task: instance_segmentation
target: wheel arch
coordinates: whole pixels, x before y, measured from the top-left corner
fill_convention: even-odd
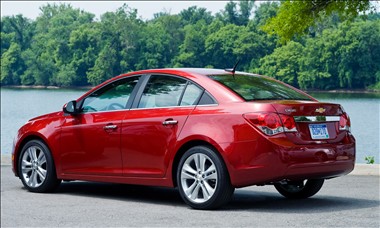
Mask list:
[[[175,187],[177,186],[177,181],[176,174],[180,160],[185,152],[191,148],[197,146],[205,146],[213,150],[214,150],[226,167],[229,177],[230,175],[226,162],[223,157],[220,151],[221,149],[222,148],[218,148],[218,146],[207,141],[200,139],[193,139],[181,145],[174,157],[172,165],[171,176],[174,188]]]
[[[22,139],[15,150],[13,163],[14,167],[15,175],[18,176],[19,176],[19,160],[21,152],[26,143],[33,140],[38,140],[44,143],[49,150],[51,151],[51,148],[47,142],[47,140],[43,137],[39,135],[35,134],[30,134]],[[54,161],[54,157],[52,152],[51,154],[53,159],[53,163]]]

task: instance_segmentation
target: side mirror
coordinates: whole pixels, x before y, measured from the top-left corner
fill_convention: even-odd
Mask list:
[[[67,103],[67,104],[63,106],[63,111],[64,113],[74,115],[79,113],[79,111],[76,107],[76,101],[74,100]]]

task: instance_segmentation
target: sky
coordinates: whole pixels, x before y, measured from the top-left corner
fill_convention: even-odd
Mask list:
[[[182,10],[194,5],[205,8],[214,14],[222,10],[228,1],[5,1],[1,0],[1,16],[8,16],[21,14],[30,19],[35,19],[40,13],[39,7],[40,7],[49,3],[60,3],[58,2],[70,3],[75,8],[79,8],[88,12],[94,13],[97,19],[98,17],[105,12],[114,11],[125,3],[129,6],[138,10],[138,15],[142,17],[142,19],[152,19],[154,14],[163,11],[173,14],[177,14]]]

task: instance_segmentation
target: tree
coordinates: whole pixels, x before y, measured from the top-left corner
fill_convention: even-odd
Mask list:
[[[21,58],[21,47],[16,43],[12,43],[6,52],[3,53],[1,57],[1,83],[7,85],[15,85],[20,84],[20,75],[22,72],[24,67],[23,65],[23,61]]]
[[[68,46],[71,51],[71,61],[63,67],[63,71],[67,71],[69,79],[73,71],[75,76],[70,80],[73,85],[83,86],[88,84],[87,74],[94,65],[100,51],[101,31],[99,24],[87,23],[80,26],[76,29],[71,32],[69,40]],[[62,82],[61,77],[58,77],[60,82]],[[68,84],[65,81],[64,84]]]
[[[254,24],[259,27],[263,26],[267,21],[268,19],[273,17],[276,16],[279,7],[279,3],[277,2],[262,2],[256,10],[255,9],[253,20]]]
[[[91,67],[87,73],[88,82],[93,85],[96,85],[118,74],[115,70],[119,70],[115,68],[115,64],[117,63],[117,53],[115,49],[110,46],[110,44],[103,47],[96,60],[95,64],[92,68]]]
[[[24,50],[30,46],[30,42],[35,30],[35,23],[33,22],[29,19],[19,14],[20,15],[12,16],[7,16],[2,18],[1,25],[1,31],[4,35],[13,33],[14,38],[13,42],[17,42],[20,46],[22,50]],[[5,48],[5,47],[2,39],[2,49]],[[8,42],[8,47],[10,46]]]
[[[221,13],[217,14],[217,18],[221,19],[223,21],[228,24],[242,25],[246,25],[249,21],[254,5],[255,0],[240,0],[238,4],[234,1],[230,1],[226,4],[224,9]],[[238,8],[237,6],[239,6],[239,10]]]
[[[204,67],[209,64],[207,64],[207,58],[205,58],[205,43],[208,33],[208,26],[204,20],[199,20],[195,25],[189,24],[184,27],[185,37],[182,44],[179,47],[179,51],[178,55],[174,58],[174,67]]]
[[[31,43],[32,38],[34,34],[35,28],[35,23],[21,15],[11,16],[12,17],[7,16],[2,18],[1,25],[1,85],[15,85],[19,84],[23,82],[22,75],[27,67],[23,58],[22,57],[22,52],[29,48]]]
[[[170,46],[174,47],[170,44],[171,38],[170,34],[166,30],[162,23],[147,23],[149,24],[145,27],[143,29],[145,39],[139,40],[139,50],[138,48],[139,55],[136,56],[137,58],[136,68],[139,69],[162,68],[168,66],[171,60],[168,56],[170,56]],[[175,51],[173,48],[171,51]]]
[[[356,1],[356,0],[343,1],[337,0],[313,0],[309,1],[307,0],[297,1],[285,0],[281,5],[276,16],[270,19],[263,28],[266,31],[271,34],[277,34],[282,42],[286,42],[292,39],[296,35],[301,35],[306,33],[308,28],[314,25],[325,16],[329,16],[336,12],[343,19],[347,19],[351,20],[357,17],[360,13],[364,13],[370,9],[371,5],[369,0]]]
[[[247,25],[250,19],[251,14],[253,9],[255,0],[242,0],[240,1],[239,2],[240,13],[239,18],[239,24],[242,25]]]
[[[209,34],[206,39],[205,44],[206,57],[210,65],[216,68],[230,68],[240,59],[239,69],[248,71],[250,69],[257,66],[255,65],[262,56],[263,58],[263,49],[266,49],[264,41],[256,31],[252,31],[248,26],[238,26],[233,24],[229,24],[214,32]]]
[[[85,77],[85,75],[76,75],[75,79],[71,79],[74,66],[71,62],[73,59],[73,51],[70,47],[70,37],[72,33],[82,25],[91,23],[93,21],[94,15],[71,7],[71,5],[63,4],[58,5],[54,4],[47,4],[41,8],[41,14],[36,20],[35,35],[33,36],[30,48],[23,53],[27,67],[27,69],[22,76],[28,84],[33,81],[35,84],[44,85],[68,85],[73,83],[77,83],[77,85],[83,85],[78,78]],[[67,73],[67,80],[64,76],[67,69],[71,69]]]
[[[327,89],[346,88],[354,89],[365,88],[380,81],[375,77],[380,70],[378,62],[380,61],[380,21],[360,21],[352,23],[342,23],[336,28],[325,29],[322,34],[314,38],[307,38],[304,53],[300,59],[299,83],[301,88]]]
[[[206,24],[210,24],[213,20],[214,19],[210,11],[209,10],[208,12],[206,8],[198,8],[197,6],[193,6],[183,10],[179,13],[180,18],[181,18],[185,25],[191,24],[192,25],[197,23],[198,21],[203,20]]]
[[[162,63],[161,62],[161,67],[168,67],[172,66],[173,60],[179,53],[179,45],[183,42],[184,36],[183,28],[181,19],[179,15],[164,15],[152,21],[154,27],[152,29],[156,28],[163,33],[158,36],[159,37],[166,40],[161,41],[164,47],[164,49],[161,53],[164,59]],[[148,38],[152,39],[156,38],[153,36],[147,36]]]
[[[95,85],[118,74],[134,70],[138,62],[139,44],[143,38],[142,39],[143,31],[142,26],[143,22],[138,18],[136,9],[132,9],[125,4],[114,12],[107,12],[101,16],[101,20],[95,28],[90,38],[95,39],[92,46],[97,50],[93,51],[89,46],[88,52],[89,61],[93,61],[96,63],[87,72],[88,83]],[[96,37],[96,34],[100,34],[99,41]],[[100,49],[100,52],[95,51]]]
[[[259,69],[259,73],[272,76],[273,77],[284,82],[292,85],[298,87],[298,73],[300,70],[300,66],[299,61],[302,57],[303,53],[303,46],[299,43],[292,41],[286,45],[275,49],[273,53],[264,57],[260,61],[261,65]]]

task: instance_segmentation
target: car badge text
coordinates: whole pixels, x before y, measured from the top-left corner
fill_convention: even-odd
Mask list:
[[[285,111],[285,112],[290,113],[295,112],[298,110],[290,108],[286,108]]]

